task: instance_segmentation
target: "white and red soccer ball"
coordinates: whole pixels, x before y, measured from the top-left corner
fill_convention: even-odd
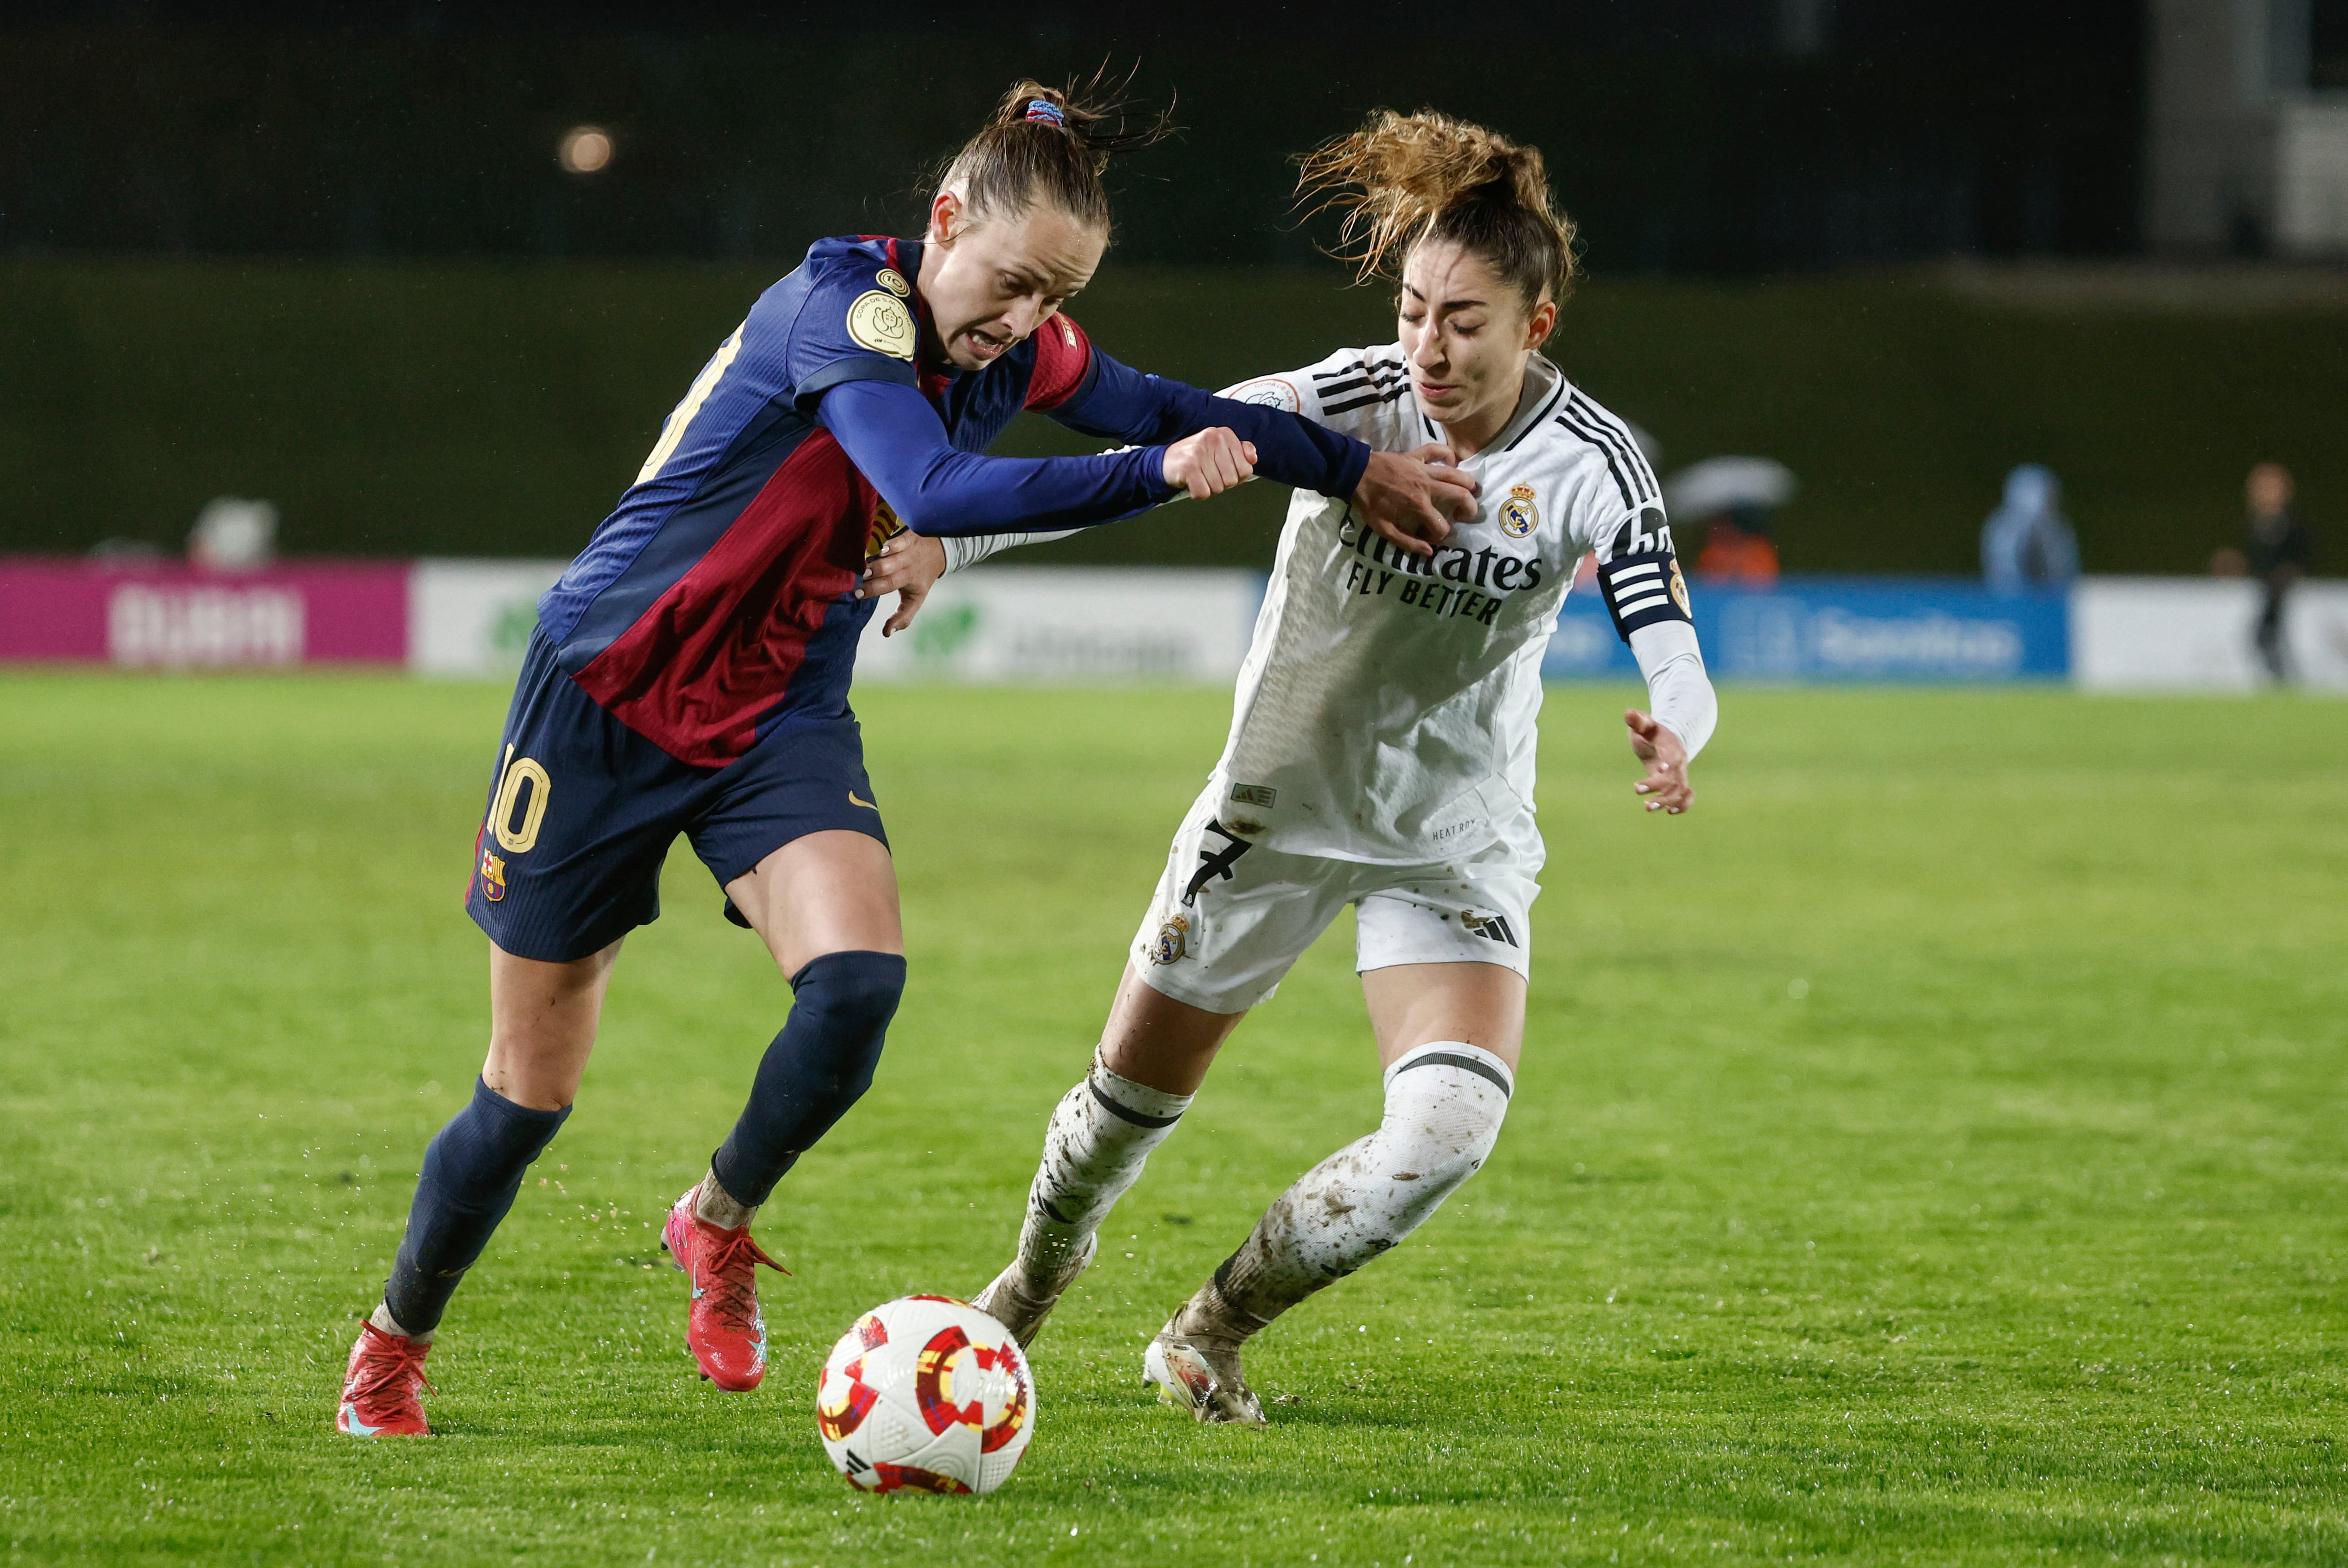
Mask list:
[[[880,1492],[906,1490],[954,1493],[985,1493],[998,1487],[1016,1467],[1031,1439],[1035,1412],[1034,1385],[1024,1354],[1011,1333],[994,1318],[958,1299],[911,1295],[864,1313],[833,1348],[819,1381],[818,1426],[826,1451],[846,1480],[860,1490]]]

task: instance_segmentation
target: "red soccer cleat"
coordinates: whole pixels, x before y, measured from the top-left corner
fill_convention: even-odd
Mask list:
[[[343,1433],[361,1437],[429,1435],[429,1429],[417,1396],[432,1387],[421,1368],[431,1346],[389,1333],[369,1322],[364,1325],[348,1363],[336,1426]]]
[[[725,1391],[748,1391],[759,1386],[765,1371],[767,1336],[756,1294],[755,1269],[760,1263],[781,1273],[789,1273],[757,1246],[747,1226],[728,1230],[702,1220],[692,1211],[696,1190],[689,1190],[668,1212],[662,1243],[692,1284],[692,1297],[688,1312],[687,1344],[704,1376]]]

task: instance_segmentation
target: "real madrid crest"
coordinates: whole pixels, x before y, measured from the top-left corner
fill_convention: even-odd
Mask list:
[[[881,354],[911,361],[914,356],[916,336],[912,319],[903,302],[893,294],[875,288],[858,296],[850,306],[845,321],[850,337],[860,346]]]
[[[1187,954],[1187,938],[1189,923],[1186,917],[1178,913],[1164,922],[1150,949],[1151,959],[1157,965],[1171,965]]]
[[[1532,485],[1519,483],[1512,487],[1509,499],[1500,504],[1499,524],[1502,533],[1512,539],[1523,539],[1536,531],[1540,521],[1536,490]]]
[[[910,296],[911,289],[906,280],[894,268],[885,267],[877,273],[876,282],[883,288],[901,298]]]

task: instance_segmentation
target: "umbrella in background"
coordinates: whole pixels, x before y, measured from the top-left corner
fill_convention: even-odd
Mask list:
[[[1776,583],[1779,568],[1774,536],[1774,513],[1793,498],[1798,487],[1792,470],[1772,459],[1741,456],[1722,456],[1704,459],[1673,474],[1664,485],[1665,506],[1681,529],[1701,528],[1702,545],[1694,562],[1697,574],[1709,579],[1766,585]]]

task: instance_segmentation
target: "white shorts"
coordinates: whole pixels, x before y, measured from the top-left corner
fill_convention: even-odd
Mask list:
[[[1282,852],[1231,835],[1206,810],[1194,810],[1170,849],[1167,868],[1132,947],[1132,962],[1141,977],[1160,993],[1210,1012],[1237,1014],[1271,998],[1290,968],[1348,903],[1357,905],[1356,972],[1407,964],[1457,962],[1495,963],[1529,976],[1529,910],[1540,890],[1532,871],[1504,842],[1457,861],[1415,866],[1372,864]]]

